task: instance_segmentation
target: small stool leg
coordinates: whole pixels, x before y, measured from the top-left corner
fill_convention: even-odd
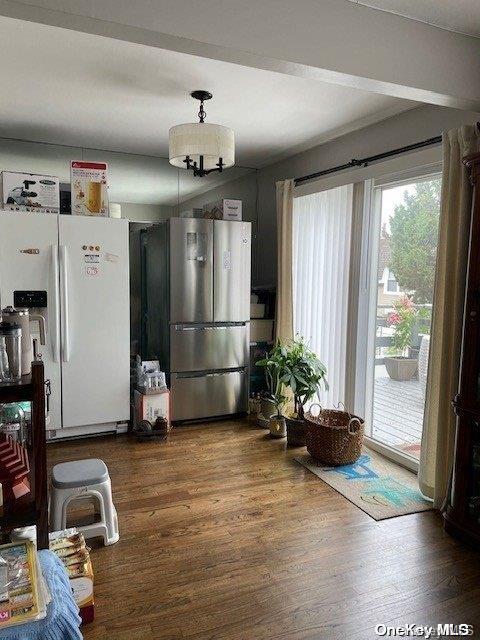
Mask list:
[[[66,528],[66,507],[65,502],[69,496],[69,493],[52,487],[51,495],[50,514],[50,529],[53,531],[58,531]]]
[[[119,540],[118,519],[112,496],[111,483],[110,479],[98,486],[103,498],[101,506],[102,510],[102,518],[106,525],[107,536],[104,539],[104,544],[107,545],[115,544]]]

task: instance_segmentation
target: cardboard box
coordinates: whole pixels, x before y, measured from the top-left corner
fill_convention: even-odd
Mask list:
[[[204,217],[210,219],[215,219],[237,221],[242,221],[242,200],[226,199],[222,199],[205,205],[204,204],[203,211]]]
[[[147,420],[153,425],[157,418],[161,417],[167,420],[169,427],[171,423],[170,416],[170,394],[168,389],[154,394],[145,395],[137,390],[134,391],[135,423],[138,424],[143,420]]]
[[[192,208],[192,209],[181,212],[179,215],[180,218],[202,218],[204,217],[202,208]]]
[[[251,319],[260,318],[264,318],[265,316],[265,304],[261,303],[250,303],[250,315]]]
[[[60,209],[60,195],[59,180],[57,177],[17,172],[2,171],[2,207],[6,210],[11,210],[52,213],[59,213]]]
[[[250,343],[263,342],[271,342],[273,339],[273,335],[274,321],[267,319],[252,319],[250,322]]]
[[[69,580],[74,600],[80,610],[80,615],[82,619],[82,623],[85,624],[92,622],[94,618],[94,595],[93,582],[94,580],[92,564],[90,558],[85,565],[84,575]]]
[[[71,211],[72,215],[99,216],[104,217],[109,216],[108,189],[108,182],[107,175],[108,167],[107,163],[95,162],[71,161]]]

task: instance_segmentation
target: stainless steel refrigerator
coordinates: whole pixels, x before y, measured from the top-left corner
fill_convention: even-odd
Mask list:
[[[251,223],[200,219],[172,218],[145,231],[145,278],[146,282],[144,308],[146,331],[147,356],[151,358],[157,356],[170,381],[173,420],[179,421],[232,414],[247,411],[248,387],[251,252]]]

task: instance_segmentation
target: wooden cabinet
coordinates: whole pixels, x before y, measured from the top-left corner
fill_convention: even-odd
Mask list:
[[[450,503],[445,514],[445,527],[448,532],[476,544],[480,543],[480,152],[463,158],[468,170],[473,190],[472,213],[470,233],[468,266],[463,326],[459,389],[453,403],[454,409],[457,416],[454,462]]]

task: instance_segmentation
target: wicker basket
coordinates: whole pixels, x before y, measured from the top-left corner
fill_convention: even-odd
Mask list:
[[[286,418],[287,434],[287,446],[297,447],[306,446],[306,435],[307,425],[306,421],[302,419],[298,419]]]
[[[308,426],[306,432],[306,444],[308,452],[315,461],[323,465],[338,466],[352,464],[360,457],[362,448],[364,432],[364,420],[343,410],[337,409],[320,409],[319,416],[314,416],[310,412],[306,414],[305,419]]]

